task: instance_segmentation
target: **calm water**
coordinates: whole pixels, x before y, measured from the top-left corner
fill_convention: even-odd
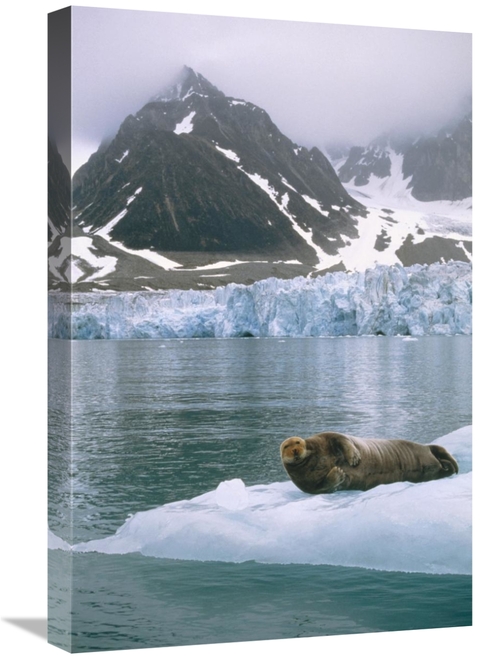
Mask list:
[[[283,481],[287,479],[279,458],[279,444],[287,437],[334,429],[361,436],[401,437],[425,443],[471,423],[471,337],[425,337],[413,342],[396,337],[301,339],[234,339],[50,342],[50,364],[59,379],[52,379],[49,412],[51,416],[49,523],[52,532],[71,543],[112,535],[130,514],[193,497],[213,489],[222,481],[240,477],[247,485]],[[49,551],[52,576],[64,572],[72,561],[74,595],[71,642],[73,651],[126,648],[465,625],[471,624],[471,578],[466,576],[413,574],[333,567],[214,563],[158,559],[137,555],[69,554],[61,551]],[[70,641],[61,629],[67,616],[63,592],[51,585],[50,641],[67,647]],[[68,461],[69,370],[61,377],[71,352],[74,375],[71,392],[72,460]],[[69,490],[72,494],[73,529],[64,522]]]

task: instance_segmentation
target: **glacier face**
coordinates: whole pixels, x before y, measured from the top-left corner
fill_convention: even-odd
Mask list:
[[[471,265],[463,262],[450,262],[445,264],[402,266],[379,266],[359,273],[333,272],[314,278],[298,278],[286,280],[271,278],[249,285],[231,284],[211,290],[169,290],[158,292],[146,292],[49,294],[49,337],[67,339],[123,339],[229,337],[288,337],[388,335],[472,334],[472,308]]]

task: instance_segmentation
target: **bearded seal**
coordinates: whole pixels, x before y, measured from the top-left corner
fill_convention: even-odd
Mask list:
[[[433,444],[425,445],[406,440],[363,439],[335,432],[322,432],[304,440],[299,437],[290,437],[283,442],[280,448],[283,465],[293,483],[304,492],[311,494],[331,493],[340,490],[367,490],[382,484],[404,481],[419,483],[451,476],[458,473],[458,463],[443,447]]]

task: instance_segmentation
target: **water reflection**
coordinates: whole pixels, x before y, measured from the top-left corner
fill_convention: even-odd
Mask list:
[[[277,339],[180,340],[50,342],[51,363],[67,362],[69,345],[72,357],[72,491],[76,541],[112,534],[131,512],[152,508],[167,502],[192,497],[216,487],[221,480],[239,477],[248,485],[286,480],[277,449],[284,438],[296,434],[304,436],[333,429],[361,436],[401,437],[426,443],[471,422],[471,337],[433,337],[409,341],[396,337]],[[68,506],[68,464],[56,459],[68,437],[68,384],[58,380],[51,387],[50,413],[53,422],[50,443],[53,470],[50,496],[52,530],[65,538],[63,511]]]

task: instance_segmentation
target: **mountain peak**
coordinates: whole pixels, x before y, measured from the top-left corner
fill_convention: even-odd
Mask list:
[[[168,102],[174,100],[182,100],[190,94],[195,93],[201,95],[218,95],[223,94],[203,76],[199,73],[195,71],[190,67],[184,65],[176,80],[157,95],[151,99],[154,102]]]

